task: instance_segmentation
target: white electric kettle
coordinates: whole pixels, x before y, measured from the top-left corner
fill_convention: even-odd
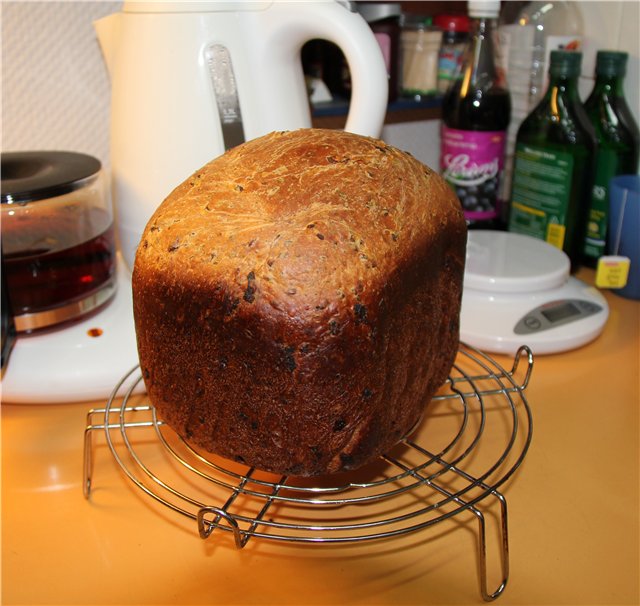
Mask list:
[[[141,234],[152,213],[167,195],[193,172],[234,145],[276,130],[288,130],[311,126],[310,110],[299,53],[304,42],[318,37],[339,45],[349,64],[352,84],[352,96],[345,130],[378,137],[385,117],[388,87],[383,55],[369,27],[360,15],[350,9],[351,3],[334,0],[214,1],[207,0],[126,1],[122,11],[94,23],[111,78],[111,159],[112,185],[122,255],[131,269]]]

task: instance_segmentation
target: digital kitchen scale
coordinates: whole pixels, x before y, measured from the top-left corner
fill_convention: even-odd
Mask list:
[[[524,235],[488,230],[469,231],[468,238],[461,315],[461,340],[482,350],[513,355],[521,345],[527,345],[537,354],[560,352],[576,348],[596,338],[602,331],[609,315],[608,304],[599,291],[570,275],[570,261],[565,253],[543,241]]]

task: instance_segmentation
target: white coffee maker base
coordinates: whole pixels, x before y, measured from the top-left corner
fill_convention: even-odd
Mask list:
[[[101,310],[83,320],[38,334],[19,334],[17,338],[2,380],[2,401],[6,403],[19,403],[42,404],[62,402],[83,402],[105,400],[111,393],[118,380],[138,363],[132,305],[131,275],[119,256],[118,269],[118,286],[114,298]]]

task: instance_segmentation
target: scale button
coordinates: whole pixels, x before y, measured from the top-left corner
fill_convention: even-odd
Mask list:
[[[529,315],[524,318],[524,323],[526,327],[532,330],[537,330],[541,327],[541,323],[539,319],[535,316],[531,315]]]
[[[596,313],[602,309],[602,307],[595,303],[589,301],[581,300],[576,300],[576,302],[581,309],[585,312],[590,313]]]

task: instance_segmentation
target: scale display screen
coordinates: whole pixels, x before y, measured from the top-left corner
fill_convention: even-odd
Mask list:
[[[547,330],[557,326],[578,320],[595,314],[605,308],[591,301],[583,299],[562,299],[547,303],[531,310],[519,319],[514,328],[514,333],[518,335],[525,335]]]
[[[541,312],[544,317],[552,323],[556,323],[580,314],[580,309],[570,302],[562,304],[558,304],[548,309],[542,309]]]

